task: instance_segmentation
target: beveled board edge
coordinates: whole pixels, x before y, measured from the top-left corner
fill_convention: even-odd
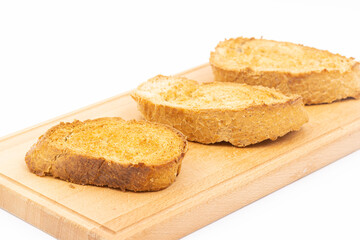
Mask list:
[[[360,142],[355,140],[360,139],[360,118],[329,133],[326,141],[321,137],[308,142],[300,148],[281,155],[265,164],[252,169],[243,175],[239,175],[220,183],[213,187],[175,206],[170,207],[160,212],[124,229],[119,232],[115,232],[60,205],[50,199],[45,199],[36,192],[23,186],[15,181],[0,174],[0,207],[55,237],[62,239],[121,239],[125,238],[142,239],[157,239],[161,238],[174,239],[184,236],[276,190],[313,172],[360,148]],[[71,116],[112,101],[129,94],[127,92],[60,116],[1,138],[0,143],[35,129],[53,124]],[[178,74],[184,75],[208,66],[208,63]],[[187,224],[180,224],[185,222],[192,221]],[[210,212],[209,209],[218,209]],[[261,185],[262,191],[258,190]],[[53,228],[54,224],[58,227]],[[37,214],[28,214],[30,212]]]
[[[193,232],[204,226],[265,196],[311,173],[351,153],[360,148],[360,142],[355,140],[360,139],[360,118],[333,131],[327,134],[312,140],[300,147],[289,151],[272,159],[265,164],[257,166],[243,174],[235,176],[208,189],[190,198],[175,206],[170,207],[130,226],[115,234],[112,239],[177,239]],[[105,236],[106,233],[101,228],[92,230],[101,236]]]
[[[102,239],[102,237],[95,232],[101,231],[101,235],[106,235],[106,239],[116,234],[113,231],[65,207],[27,187],[0,173],[0,207],[3,209],[45,232],[59,239]],[[0,145],[5,142],[21,135],[43,127],[49,127],[65,119],[91,109],[116,100],[129,94],[132,91],[128,91],[89,105],[29,127],[4,136],[0,137]],[[184,75],[209,66],[210,64],[206,63],[175,75]],[[29,208],[31,212],[39,212],[40,214],[36,216],[32,216],[27,213]],[[68,218],[67,220],[59,213],[66,214]],[[54,231],[53,225],[58,226]],[[83,225],[77,223],[79,220]]]

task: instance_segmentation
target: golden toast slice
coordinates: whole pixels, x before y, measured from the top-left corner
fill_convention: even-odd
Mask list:
[[[349,97],[360,98],[360,64],[351,58],[347,58],[337,54],[333,54],[327,51],[317,49],[287,42],[280,42],[269,40],[239,37],[241,38],[229,39],[219,43],[210,57],[210,61],[216,81],[235,82],[276,88],[285,94],[298,94],[302,96],[305,104],[309,104],[330,103],[336,100],[344,99]]]
[[[183,134],[169,126],[141,121],[126,121],[120,118],[99,118],[99,119],[61,123],[51,128],[43,135],[38,140],[26,154],[25,160],[30,171],[40,176],[48,175],[78,184],[87,184],[99,186],[106,186],[123,190],[140,191],[157,191],[165,188],[175,181],[175,177],[179,174],[182,160],[187,149],[187,142]]]
[[[188,140],[207,144],[225,141],[240,147],[270,139],[274,140],[290,131],[299,130],[302,125],[309,120],[300,96],[294,95],[286,96],[279,91],[261,86],[252,86],[244,84],[214,82],[201,84],[183,77],[170,77],[158,75],[139,86],[131,95],[138,104],[138,108],[147,120],[167,124],[177,129],[187,136]]]

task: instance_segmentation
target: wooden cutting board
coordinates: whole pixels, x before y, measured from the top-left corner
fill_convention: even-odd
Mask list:
[[[141,115],[137,110],[135,102],[125,93],[14,134],[0,139],[0,207],[15,215],[57,238],[64,239],[177,239],[198,229],[300,178],[360,148],[360,100],[351,99],[334,103],[306,107],[310,117],[310,122],[303,126],[300,131],[291,133],[273,142],[268,141],[244,148],[237,148],[225,143],[210,145],[190,143],[189,150],[184,159],[181,173],[174,184],[162,191],[149,193],[135,193],[100,187],[76,185],[49,177],[38,177],[28,171],[24,161],[24,155],[37,138],[49,128],[59,122],[108,116],[119,116],[125,119],[141,119]],[[213,81],[210,65],[204,65],[183,73],[184,76],[201,81]]]

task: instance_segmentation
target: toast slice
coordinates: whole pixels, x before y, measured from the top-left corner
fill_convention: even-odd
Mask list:
[[[344,99],[349,97],[360,98],[360,64],[353,59],[330,53],[330,52],[287,42],[280,42],[269,40],[239,37],[241,38],[229,39],[219,43],[210,57],[210,61],[216,81],[235,82],[276,88],[285,94],[298,94],[302,96],[305,104],[309,104],[330,103],[336,100]]]
[[[141,121],[126,121],[120,118],[99,118],[99,119],[61,123],[51,128],[43,135],[38,140],[26,154],[25,160],[30,171],[40,176],[48,175],[74,183],[101,186],[106,186],[123,190],[140,191],[156,191],[166,188],[173,182],[180,171],[181,163],[187,148],[187,142],[183,134],[169,126]]]
[[[299,130],[302,125],[308,121],[308,117],[303,105],[301,97],[296,95],[286,96],[279,91],[261,86],[251,86],[246,84],[213,82],[201,84],[183,77],[169,77],[158,75],[139,86],[131,95],[138,104],[138,108],[147,120],[171,125],[186,135],[188,140],[208,144],[224,141],[229,142],[235,146],[242,147],[269,139],[274,140],[290,131]]]

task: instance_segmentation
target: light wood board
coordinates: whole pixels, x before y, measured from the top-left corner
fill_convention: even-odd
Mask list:
[[[183,161],[182,170],[175,183],[163,191],[148,193],[123,192],[115,189],[78,185],[47,177],[38,177],[28,171],[24,161],[25,154],[38,137],[50,127],[62,121],[82,120],[92,118],[108,116],[119,116],[125,119],[140,119],[141,115],[137,110],[135,103],[127,93],[120,95],[0,139],[0,207],[21,218],[57,238],[66,239],[177,239],[198,229],[290,183],[360,148],[360,101],[351,99],[334,103],[306,107],[310,117],[310,122],[303,126],[300,131],[291,133],[273,142],[268,141],[244,148],[237,148],[225,143],[210,145],[190,143],[188,152]],[[190,78],[201,81],[213,81],[212,72],[207,64],[181,74]]]

